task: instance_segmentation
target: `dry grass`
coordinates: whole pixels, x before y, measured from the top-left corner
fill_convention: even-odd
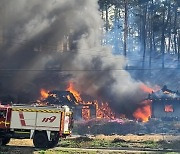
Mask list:
[[[69,152],[69,148],[74,147],[76,148],[81,147],[92,147],[97,148],[102,147],[106,148],[111,147],[122,147],[137,148],[135,147],[142,148],[164,148],[179,149],[179,146],[180,136],[164,135],[154,134],[156,135],[143,135],[141,136],[129,134],[124,136],[120,135],[114,135],[110,136],[100,135],[89,137],[86,138],[89,139],[84,141],[85,138],[79,137],[75,139],[74,137],[63,140],[59,143],[59,146],[63,146],[63,142],[67,144],[68,144],[66,151],[58,151],[58,153],[66,153],[67,149]],[[12,154],[17,153],[21,154],[34,153],[34,154],[39,153],[45,153],[47,152],[49,154],[57,152],[56,148],[49,151],[50,150],[39,150],[35,148],[33,148],[33,141],[29,139],[11,139],[10,143],[6,146],[2,146],[0,150],[0,153],[8,153]],[[82,153],[79,150],[78,153]],[[167,142],[167,141],[171,141],[172,142]],[[62,144],[62,145],[60,145],[61,142]]]
[[[131,146],[142,147],[146,141],[147,142],[158,143],[158,141],[164,141],[168,143],[170,141],[172,144],[174,140],[175,141],[180,141],[180,136],[164,135],[165,136],[157,134],[153,135],[145,135],[141,136],[129,134],[130,135],[121,136],[123,135],[111,135],[113,136],[98,135],[94,137],[90,137],[95,140],[92,141],[93,142],[98,141],[110,143],[117,139],[120,140],[124,141],[128,146]],[[32,140],[28,139],[11,139],[10,143],[8,144],[10,148],[11,146],[13,147],[17,146],[18,147],[34,147]],[[72,146],[77,142],[76,139],[70,138],[68,140],[64,140],[71,143],[68,143]],[[88,145],[90,141],[88,139],[87,143]],[[87,142],[83,141],[84,144]],[[79,139],[81,138],[76,138]],[[62,143],[61,141],[60,143]]]
[[[10,143],[7,145],[18,146],[33,146],[33,141],[30,139],[11,139]]]
[[[156,135],[145,135],[141,136],[130,134],[129,134],[124,136],[120,135],[114,135],[112,136],[98,135],[94,138],[97,139],[112,140],[116,139],[114,138],[119,138],[126,141],[136,142],[151,141],[149,140],[153,141],[158,142],[156,141],[164,140],[171,141],[176,140],[180,140],[180,136],[164,135],[154,134]]]

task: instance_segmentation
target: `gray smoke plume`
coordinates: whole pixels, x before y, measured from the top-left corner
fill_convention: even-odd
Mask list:
[[[6,94],[14,97],[19,102],[25,102],[39,98],[39,92],[40,88],[45,88],[50,90],[55,89],[65,89],[69,81],[73,82],[77,90],[85,96],[90,96],[92,100],[94,99],[109,102],[116,112],[132,115],[139,102],[146,96],[140,89],[142,83],[133,80],[128,72],[124,70],[126,63],[125,58],[122,56],[112,54],[110,47],[101,46],[103,23],[99,13],[97,0],[16,0],[10,1],[4,0],[0,0],[1,13],[0,18],[1,39],[0,42],[0,59],[1,77],[0,90],[2,96]],[[67,51],[64,51],[60,46],[65,43]]]

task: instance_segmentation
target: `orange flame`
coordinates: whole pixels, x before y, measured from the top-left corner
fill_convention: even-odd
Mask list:
[[[68,95],[67,94],[67,98],[70,102],[71,101],[71,97]]]
[[[40,90],[41,98],[41,99],[45,99],[49,96],[48,92],[50,92],[44,89],[42,89]]]
[[[96,116],[97,119],[103,119],[101,118],[110,119],[115,119],[115,114],[114,114],[109,106],[110,105],[106,102],[107,103],[101,103],[101,106],[97,105],[99,104],[97,102]]]
[[[148,93],[150,93],[158,91],[161,89],[160,86],[156,85],[152,87],[154,88],[151,88],[146,85],[142,83],[140,86],[140,89],[145,92]]]
[[[142,90],[147,93],[151,93],[155,91],[153,89],[149,87],[144,84],[140,84],[142,85],[140,86],[141,90]]]
[[[171,105],[165,105],[165,112],[173,112],[174,110],[173,111],[173,106]]]
[[[100,119],[104,118],[109,119],[113,119],[115,118],[115,114],[112,112],[111,108],[110,108],[108,103],[101,103],[101,105],[98,104],[100,103],[96,100],[92,101],[88,101],[86,102],[82,100],[81,95],[77,90],[76,91],[72,82],[70,82],[67,89],[66,90],[71,92],[74,96],[78,102],[79,103],[75,105],[81,105],[79,104],[83,105],[82,110],[82,118],[85,120],[89,120],[90,118],[90,110],[89,105],[91,105],[95,107],[96,113],[96,118]]]
[[[74,96],[78,102],[81,102],[82,100],[80,96],[80,93],[77,91],[76,91],[72,82],[70,82],[66,90],[71,92]]]
[[[136,117],[134,118],[143,122],[145,122],[149,121],[149,119],[151,116],[151,101],[150,100],[146,100],[142,103],[142,107],[139,107],[133,114],[133,116]]]
[[[146,100],[141,103],[142,106],[137,109],[133,114],[134,118],[143,122],[145,122],[149,121],[149,119],[151,116],[151,102],[150,100]],[[155,90],[151,88],[144,84],[141,84],[140,88],[142,88],[140,89],[146,93],[151,93],[158,90],[159,88],[159,86],[157,86],[156,85]]]
[[[90,118],[90,111],[89,106],[83,106],[82,111],[82,118],[85,120],[89,120]]]

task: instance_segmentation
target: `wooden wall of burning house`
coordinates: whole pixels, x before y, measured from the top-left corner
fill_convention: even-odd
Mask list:
[[[150,97],[151,97],[152,103],[151,105],[152,109],[152,116],[150,117],[164,120],[180,120],[180,94],[179,92],[175,92],[170,90],[166,87],[155,93],[152,93]]]
[[[89,120],[95,118],[96,118],[96,109],[94,105],[78,105],[74,107],[73,110],[74,119],[77,120],[83,119],[84,120]]]
[[[89,120],[95,118],[96,118],[96,104],[92,103],[88,103],[78,102],[76,98],[74,96],[70,91],[66,91],[54,90],[44,94],[46,95],[47,94],[48,97],[44,100],[50,104],[61,105],[68,105],[71,109],[72,107],[73,111],[74,119],[77,120],[83,119],[84,120]]]
[[[152,118],[158,118],[166,120],[180,120],[180,100],[172,99],[156,99],[152,100]]]

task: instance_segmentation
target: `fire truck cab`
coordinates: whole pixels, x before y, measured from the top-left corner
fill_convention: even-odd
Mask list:
[[[33,139],[34,146],[38,148],[50,148],[56,146],[60,138],[66,137],[67,136],[71,134],[72,127],[73,121],[73,117],[72,115],[73,113],[68,106],[38,106],[18,105],[0,105],[0,145],[4,145],[8,144],[11,138],[22,139]]]

